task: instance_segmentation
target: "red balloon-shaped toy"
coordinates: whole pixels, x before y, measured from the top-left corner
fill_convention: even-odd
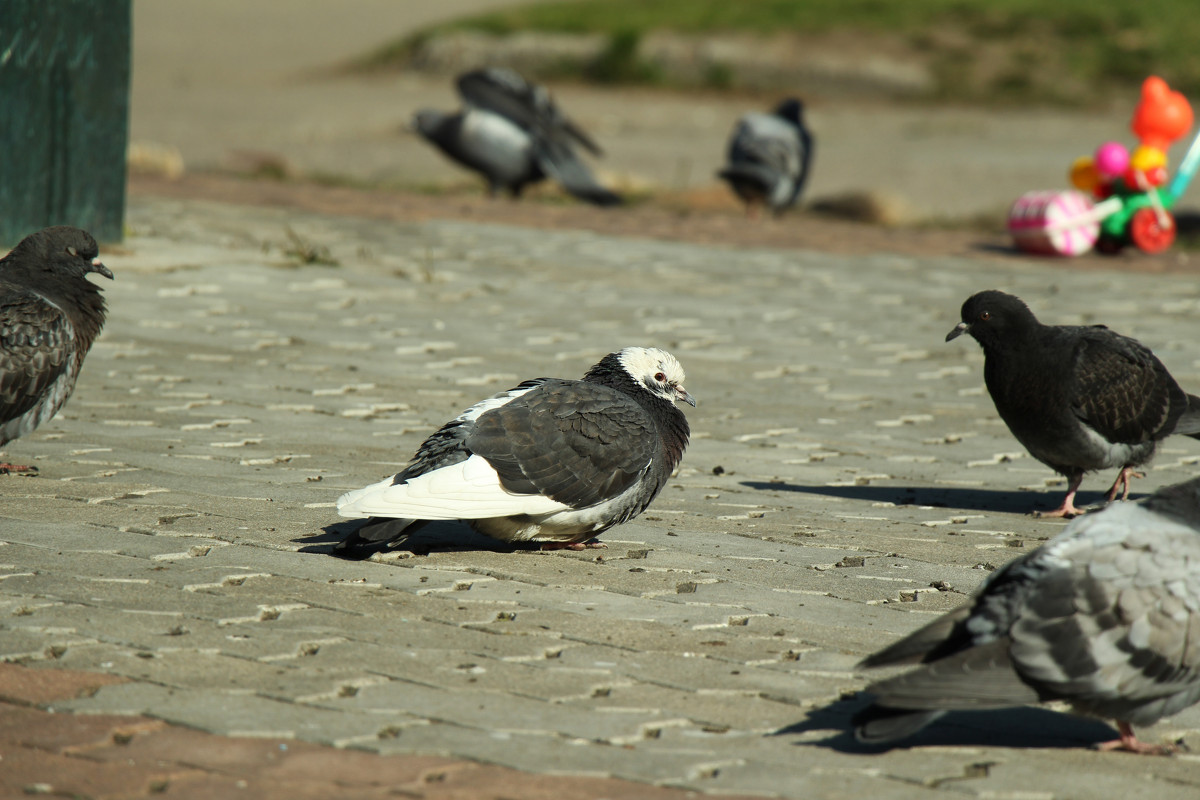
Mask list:
[[[1134,113],[1131,128],[1143,145],[1166,151],[1171,143],[1185,134],[1193,124],[1193,112],[1189,103],[1181,93],[1171,90],[1162,77],[1150,76],[1143,82],[1141,99]]]

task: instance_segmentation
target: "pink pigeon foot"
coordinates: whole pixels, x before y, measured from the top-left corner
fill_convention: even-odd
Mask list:
[[[578,551],[588,549],[607,548],[607,545],[597,539],[592,539],[588,541],[581,543],[545,542],[541,543],[541,550],[546,551],[560,550],[565,549]]]
[[[1123,488],[1121,499],[1126,501],[1129,490],[1131,478],[1144,478],[1146,474],[1136,471],[1133,467],[1126,466],[1121,471],[1114,482],[1108,493],[1107,499],[1111,503],[1116,497],[1119,486]]]
[[[1137,754],[1152,755],[1172,755],[1180,748],[1170,745],[1156,745],[1143,742],[1137,739],[1130,724],[1118,721],[1117,726],[1121,737],[1117,739],[1096,744],[1093,748],[1103,752],[1116,751],[1124,751]]]
[[[1085,513],[1085,511],[1076,507],[1073,502],[1083,476],[1081,474],[1070,479],[1067,493],[1061,506],[1053,511],[1045,512],[1033,511],[1034,516],[1040,518],[1071,518]]]

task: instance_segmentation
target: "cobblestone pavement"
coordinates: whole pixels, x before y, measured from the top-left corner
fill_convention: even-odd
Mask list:
[[[999,421],[982,386],[981,355],[972,341],[942,342],[967,294],[990,286],[1018,293],[1048,322],[1102,321],[1154,348],[1185,387],[1200,390],[1200,293],[1192,276],[1065,272],[1034,262],[734,249],[457,222],[393,223],[189,201],[136,199],[125,246],[101,253],[118,278],[106,287],[111,317],[63,414],[31,436],[7,445],[9,458],[40,466],[39,477],[0,479],[0,660],[121,677],[79,697],[30,699],[38,706],[81,715],[141,715],[211,733],[480,762],[540,774],[603,777],[704,792],[810,797],[902,798],[948,793],[1000,798],[1196,797],[1200,757],[1140,758],[1088,750],[1111,729],[1045,708],[952,715],[908,746],[878,753],[855,746],[845,729],[866,678],[852,669],[860,657],[963,602],[989,570],[1055,534],[1063,524],[1026,515],[1059,502],[1064,483],[1025,454]],[[605,535],[607,551],[512,552],[455,524],[429,525],[407,550],[374,562],[344,562],[328,555],[340,532],[332,505],[339,493],[394,472],[429,431],[472,401],[536,375],[576,377],[605,353],[629,344],[666,346],[680,358],[700,407],[687,410],[696,435],[679,472],[645,515]],[[1169,439],[1137,493],[1194,475],[1200,445]],[[1195,708],[1140,733],[1200,748],[1200,713]],[[1097,501],[1111,474],[1087,479],[1082,501]]]

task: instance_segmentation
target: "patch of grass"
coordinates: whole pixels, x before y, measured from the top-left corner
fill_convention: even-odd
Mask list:
[[[334,267],[340,266],[340,262],[332,256],[329,248],[299,235],[290,226],[286,226],[285,231],[290,243],[283,251],[285,255],[295,260],[300,264],[307,264]],[[276,617],[268,617],[269,611],[264,611],[263,619],[273,619],[278,617],[278,612],[274,612]]]
[[[466,29],[498,34],[526,31],[606,34],[611,41],[603,56],[580,70],[582,78],[606,82],[656,82],[662,77],[637,57],[637,42],[654,31],[672,31],[685,34],[748,33],[766,36],[790,32],[808,36],[838,31],[897,37],[901,41],[923,41],[935,72],[946,79],[939,96],[948,99],[985,100],[980,94],[1044,99],[1084,94],[1077,102],[1103,100],[1106,93],[1134,87],[1149,74],[1160,74],[1184,94],[1200,95],[1200,11],[1193,0],[998,0],[982,3],[963,0],[747,0],[580,0],[568,3],[533,3],[454,21],[401,40],[366,57],[358,65],[377,68],[404,63],[426,38],[448,31]],[[1019,54],[1028,50],[1030,40],[1054,56],[1024,65],[1009,66],[1002,74],[971,83],[964,79],[954,80],[953,71],[975,63],[977,53],[1008,49]],[[705,85],[716,88],[732,84],[732,73],[703,76]],[[1052,84],[1059,76],[1053,70],[1062,70],[1063,86],[1056,92]],[[949,38],[930,34],[938,31],[955,33]]]
[[[585,76],[598,83],[657,83],[662,81],[661,71],[653,65],[639,58],[638,49],[642,36],[641,32],[631,29],[622,29],[610,34],[608,44],[602,53],[582,70]]]

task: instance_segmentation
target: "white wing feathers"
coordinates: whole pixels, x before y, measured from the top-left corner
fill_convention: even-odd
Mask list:
[[[498,475],[485,458],[475,455],[462,462],[438,469],[413,478],[402,484],[392,484],[392,477],[373,485],[344,494],[336,503],[339,516],[355,518],[372,516],[432,520],[480,519],[518,515],[544,515],[569,510],[569,506],[539,495],[523,495],[510,493],[501,486]]]

